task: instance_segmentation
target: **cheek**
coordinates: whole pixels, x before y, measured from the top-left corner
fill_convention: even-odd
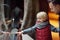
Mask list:
[[[58,9],[54,7],[52,7],[51,11],[57,13]]]
[[[54,13],[56,10],[56,8],[53,8]]]
[[[58,13],[59,9],[58,11],[58,8],[55,7],[53,10],[53,12]]]

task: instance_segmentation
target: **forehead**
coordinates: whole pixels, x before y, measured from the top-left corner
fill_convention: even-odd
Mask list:
[[[49,2],[49,6],[53,6],[52,2]]]
[[[49,2],[49,6],[53,6],[55,5],[51,2]]]
[[[60,4],[52,3],[54,2],[49,2],[49,5],[54,5],[52,6],[60,5]]]

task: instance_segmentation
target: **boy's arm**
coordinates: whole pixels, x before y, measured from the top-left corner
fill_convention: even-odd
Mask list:
[[[36,25],[33,26],[27,29],[23,30],[22,29],[23,34],[29,33],[30,32],[34,32],[36,27],[38,26]]]
[[[60,32],[59,28],[55,28],[53,25],[49,25],[51,26],[51,31],[56,32]]]
[[[30,28],[20,31],[25,34],[25,33],[34,32],[35,32],[36,27],[39,27],[40,25],[41,24],[36,24]]]

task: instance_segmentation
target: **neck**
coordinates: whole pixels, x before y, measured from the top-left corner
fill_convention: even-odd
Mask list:
[[[60,17],[60,12],[58,14]]]
[[[48,25],[50,23],[47,21],[45,22],[40,23],[40,25]]]

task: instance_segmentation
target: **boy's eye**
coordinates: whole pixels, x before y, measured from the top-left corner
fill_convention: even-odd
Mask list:
[[[38,18],[36,19],[40,19],[42,18]]]

